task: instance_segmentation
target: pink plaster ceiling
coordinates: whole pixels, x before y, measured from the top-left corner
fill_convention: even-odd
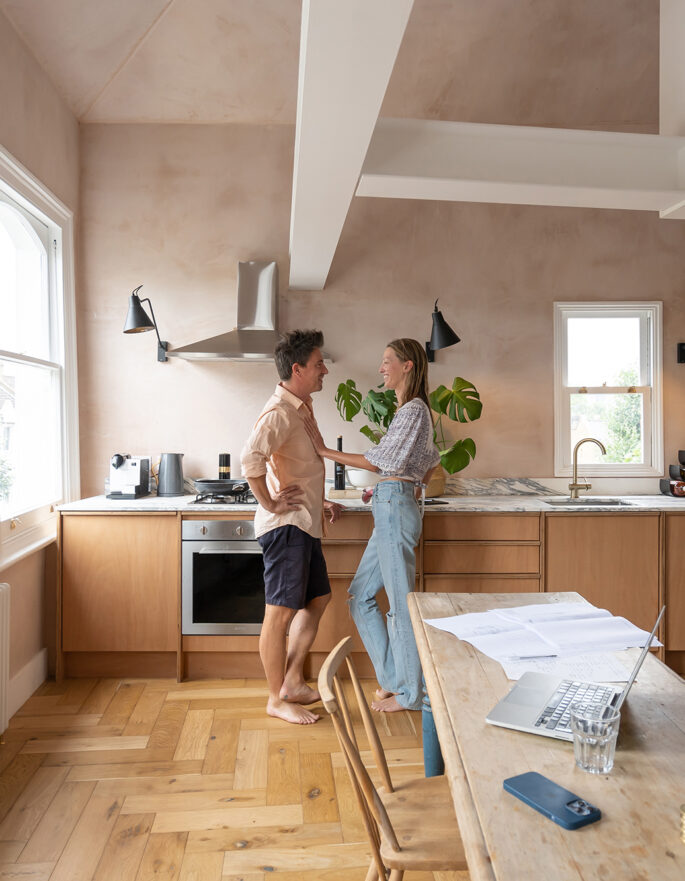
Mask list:
[[[154,23],[173,0],[116,0],[116,2],[72,0],[0,0],[0,8],[27,44],[40,64],[49,75],[77,117],[81,117],[121,69]]]
[[[630,131],[658,131],[658,0],[456,0],[416,0],[382,110],[382,115],[467,121]],[[0,0],[0,6],[82,122],[295,123],[301,0]]]

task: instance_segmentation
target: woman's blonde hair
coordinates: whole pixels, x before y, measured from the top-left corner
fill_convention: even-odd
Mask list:
[[[414,339],[410,338],[402,338],[391,341],[387,344],[396,354],[402,362],[411,361],[413,366],[407,377],[403,398],[403,404],[418,397],[430,408],[428,396],[428,363],[426,353],[423,345]]]

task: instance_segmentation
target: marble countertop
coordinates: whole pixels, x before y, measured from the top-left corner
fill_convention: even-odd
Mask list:
[[[426,512],[446,513],[451,512],[526,512],[530,513],[547,512],[559,513],[568,511],[633,512],[685,511],[685,499],[660,495],[588,496],[578,500],[572,505],[555,506],[555,501],[566,500],[569,496],[533,495],[510,494],[506,495],[450,495],[439,498],[440,504],[427,504]],[[59,512],[143,512],[224,513],[255,512],[255,504],[193,504],[194,495],[188,494],[181,497],[159,497],[153,494],[136,500],[124,501],[107,499],[104,495],[84,499],[59,506]],[[372,506],[363,504],[360,499],[335,499],[349,511],[370,513]],[[597,504],[601,498],[620,498],[624,504],[618,506]]]

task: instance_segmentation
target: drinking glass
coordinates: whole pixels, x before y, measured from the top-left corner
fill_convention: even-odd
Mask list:
[[[575,703],[570,706],[571,729],[573,734],[574,753],[576,765],[583,770],[595,774],[605,774],[610,772],[614,763],[614,755],[620,720],[620,713],[611,707],[594,707]]]

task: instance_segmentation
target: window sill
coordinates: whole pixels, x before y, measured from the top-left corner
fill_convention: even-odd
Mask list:
[[[578,480],[585,478],[643,478],[650,477],[654,478],[663,477],[663,468],[647,465],[637,465],[633,467],[622,465],[606,466],[578,463]],[[561,478],[572,477],[573,473],[572,465],[568,465],[555,470],[554,476]]]
[[[4,538],[0,544],[0,572],[22,560],[52,543],[56,540],[57,523],[56,514],[47,519],[23,530],[18,534],[9,538]]]

